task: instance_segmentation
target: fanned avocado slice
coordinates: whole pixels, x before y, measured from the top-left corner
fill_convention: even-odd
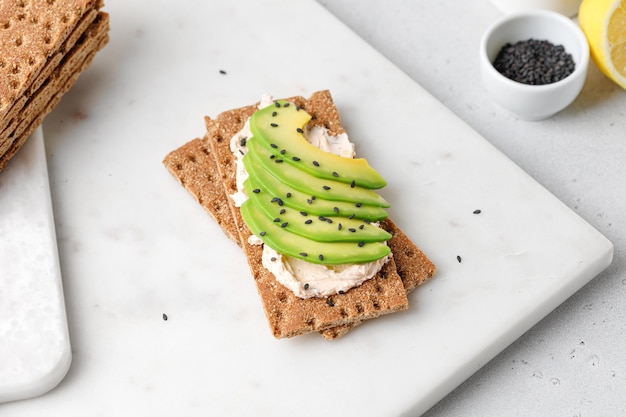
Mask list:
[[[259,144],[258,140],[254,136],[247,141],[248,153],[242,158],[247,171],[252,159],[262,166],[264,170],[272,174],[289,186],[294,189],[326,200],[350,202],[360,205],[364,204],[382,207],[390,207],[389,203],[381,196],[374,191],[349,184],[337,181],[315,177],[291,165],[284,163],[284,159],[280,152],[272,153]]]
[[[391,234],[381,228],[364,221],[335,216],[329,217],[312,215],[305,211],[300,211],[286,206],[281,198],[273,196],[258,188],[253,188],[252,192],[248,194],[249,204],[253,204],[256,210],[260,211],[272,221],[280,224],[283,233],[294,233],[312,240],[323,242],[364,242],[385,241],[391,238]],[[245,185],[248,190],[249,183]]]
[[[268,150],[273,149],[283,153],[285,163],[318,178],[336,181],[348,184],[354,184],[360,187],[371,189],[376,189],[384,187],[386,183],[379,173],[371,167],[364,158],[346,158],[322,150],[309,143],[303,135],[305,126],[311,118],[307,112],[286,101],[278,101],[271,105],[257,111],[251,116],[250,127],[254,138],[258,139]]]
[[[374,261],[388,255],[391,251],[389,247],[383,243],[377,242],[318,242],[287,231],[278,222],[274,222],[266,216],[248,199],[242,205],[240,209],[244,220],[252,232],[257,236],[261,237],[264,243],[281,254],[301,259],[311,263],[332,265],[365,263]]]
[[[244,183],[244,188],[247,195],[253,194],[256,189],[263,190],[274,197],[279,198],[285,206],[290,207],[300,212],[304,212],[314,216],[339,216],[370,221],[379,221],[389,217],[384,208],[374,206],[364,205],[358,207],[352,203],[319,199],[293,189],[285,184],[281,182],[271,175],[266,175],[260,176],[255,170],[260,169],[260,165],[256,164],[250,164],[249,178]]]

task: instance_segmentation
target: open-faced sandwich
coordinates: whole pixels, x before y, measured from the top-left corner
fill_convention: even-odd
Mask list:
[[[205,118],[207,132],[203,138],[190,141],[165,157],[164,164],[179,181],[218,222],[226,234],[242,248],[248,260],[273,335],[279,339],[318,331],[327,339],[337,338],[365,320],[408,308],[407,294],[435,274],[435,266],[387,216],[388,203],[377,191],[387,183],[363,158],[355,158],[354,147],[341,126],[337,110],[328,91],[319,91],[309,98],[297,97],[277,100],[265,95],[259,103],[221,113],[216,119]]]

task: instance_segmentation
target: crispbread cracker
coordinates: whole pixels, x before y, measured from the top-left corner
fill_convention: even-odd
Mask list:
[[[297,297],[290,291],[284,288],[262,264],[262,246],[247,244],[251,233],[243,221],[238,208],[234,207],[231,200],[231,209],[241,237],[241,244],[245,252],[273,334],[279,338],[293,336],[358,322],[384,314],[408,308],[408,302],[402,282],[396,270],[394,260],[390,260],[377,276],[360,286],[345,293],[324,299],[314,298],[304,300]],[[230,138],[241,129],[250,115],[257,109],[255,105],[221,113],[215,121],[207,119],[207,139],[212,147],[218,168],[221,172],[226,194],[236,192],[235,157],[230,149]],[[314,93],[308,101],[300,96],[287,99],[312,115],[311,124],[325,126],[333,135],[343,132],[340,123],[339,116],[328,91]]]
[[[108,42],[108,14],[98,11],[103,5],[102,0],[1,0],[0,5],[0,44],[2,48],[0,59],[0,171],[21,147],[26,139],[56,105],[62,96],[74,83],[80,74],[89,64],[97,51]]]
[[[232,215],[228,198],[221,184],[221,176],[212,154],[209,143],[205,140],[196,138],[166,156],[164,163],[167,168],[209,213],[229,238],[241,246],[238,232]]]
[[[333,339],[342,335],[364,320],[395,311],[406,309],[408,305],[406,293],[434,274],[434,266],[410,240],[389,220],[383,221],[383,227],[390,231],[393,237],[389,244],[392,250],[401,250],[402,265],[396,265],[395,256],[381,271],[378,276],[347,292],[326,298],[301,299],[277,282],[271,273],[261,265],[262,247],[248,244],[247,240],[251,233],[244,223],[238,210],[227,195],[236,191],[235,158],[229,147],[230,138],[242,128],[246,120],[258,107],[253,105],[221,113],[216,119],[205,118],[207,133],[202,141],[195,140],[167,155],[164,162],[173,175],[182,183],[215,218],[219,218],[223,229],[229,237],[239,234],[238,243],[244,248],[273,334],[279,338],[319,331],[326,339]],[[314,94],[307,100],[301,97],[295,97],[288,99],[301,107],[313,116],[310,123],[324,125],[333,134],[342,133],[339,117],[329,92],[323,91]],[[209,146],[211,151],[203,153],[214,156],[217,165],[210,168],[208,162],[206,169],[218,169],[220,182],[204,182],[200,177],[205,162],[198,163],[197,150]],[[219,211],[207,199],[199,200],[199,190],[203,190],[218,202]],[[231,222],[223,219],[224,214],[223,205],[225,201],[231,209]],[[412,266],[408,264],[417,260],[422,264]],[[223,193],[216,191],[222,186]]]

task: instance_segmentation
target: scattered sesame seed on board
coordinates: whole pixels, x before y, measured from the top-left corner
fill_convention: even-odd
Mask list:
[[[462,261],[462,260],[461,256],[457,255],[456,258],[459,263],[463,262]]]

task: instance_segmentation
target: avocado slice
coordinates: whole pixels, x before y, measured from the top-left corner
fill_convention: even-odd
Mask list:
[[[247,141],[248,152],[243,158],[244,166],[248,172],[250,164],[257,163],[261,165],[260,170],[270,173],[292,188],[307,194],[328,200],[350,202],[360,205],[364,204],[382,207],[390,207],[389,203],[381,196],[374,191],[349,184],[332,180],[315,177],[289,164],[283,163],[285,159],[279,152],[273,153],[259,144],[258,140],[254,136]]]
[[[248,194],[249,204],[252,204],[268,218],[277,223],[287,232],[294,233],[312,240],[323,242],[369,242],[389,240],[392,236],[386,231],[365,221],[335,216],[320,216],[312,215],[305,211],[301,211],[285,206],[282,199],[267,193],[260,189],[253,187],[253,192]],[[250,184],[244,184],[247,190]]]
[[[240,209],[243,218],[253,234],[261,238],[264,243],[281,254],[301,259],[310,263],[334,265],[343,264],[353,264],[371,262],[388,255],[391,250],[386,244],[379,242],[318,242],[285,230],[279,222],[274,222],[266,216],[248,199],[242,205]]]
[[[312,196],[293,189],[280,181],[271,175],[260,175],[255,171],[248,171],[249,177],[244,183],[244,188],[248,196],[252,195],[256,189],[263,190],[267,193],[273,196],[281,199],[284,205],[300,212],[305,212],[313,216],[342,216],[348,218],[372,221],[379,221],[385,219],[388,215],[384,208],[374,206],[364,205],[357,207],[354,203],[326,200],[319,198],[312,198]],[[259,169],[259,165],[253,164],[249,168]]]
[[[386,183],[379,173],[372,168],[364,158],[346,158],[322,150],[309,143],[303,135],[306,124],[310,121],[311,117],[307,112],[286,101],[277,101],[273,104],[255,112],[250,118],[250,127],[254,138],[258,139],[268,150],[276,149],[276,152],[281,152],[285,163],[318,178],[352,184],[369,189],[378,189],[384,187]]]

